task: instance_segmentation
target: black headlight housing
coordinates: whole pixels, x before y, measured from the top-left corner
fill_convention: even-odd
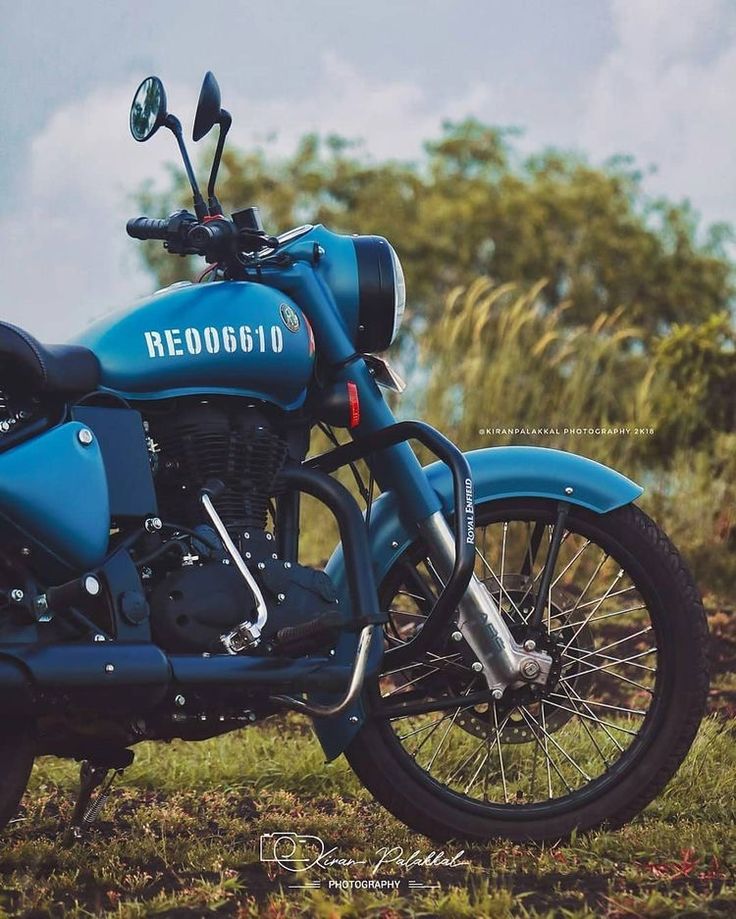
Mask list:
[[[359,293],[358,324],[356,344],[360,352],[372,353],[386,350],[394,340],[402,319],[405,305],[405,282],[402,268],[396,252],[385,238],[377,236],[357,236],[352,238],[357,260]]]

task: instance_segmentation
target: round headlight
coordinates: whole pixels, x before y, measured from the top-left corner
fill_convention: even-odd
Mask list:
[[[361,352],[370,353],[386,350],[394,340],[400,326],[406,302],[406,291],[404,274],[398,255],[386,239],[376,236],[357,236],[352,238],[357,258],[359,295],[357,346]]]

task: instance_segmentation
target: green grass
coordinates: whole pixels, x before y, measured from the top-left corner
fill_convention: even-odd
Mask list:
[[[468,850],[469,867],[400,871],[389,865],[380,875],[442,883],[440,890],[389,893],[288,890],[296,877],[259,861],[259,836],[264,833],[288,830],[317,835],[339,847],[339,857],[361,859],[387,843],[428,854],[434,846],[396,822],[363,791],[342,759],[326,766],[306,722],[294,716],[203,743],[143,745],[103,814],[103,821],[80,843],[65,845],[61,830],[70,813],[77,774],[75,766],[47,758],[38,763],[19,819],[6,831],[0,859],[0,915],[55,916],[259,916],[382,917],[445,916],[449,917],[728,916],[736,914],[736,848],[734,790],[736,786],[736,731],[722,720],[708,719],[678,776],[640,818],[620,831],[596,833],[555,846],[488,845]],[[334,867],[320,873],[321,880],[366,876],[365,868]]]

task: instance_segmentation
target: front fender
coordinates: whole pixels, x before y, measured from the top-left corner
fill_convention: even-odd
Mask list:
[[[538,497],[566,501],[599,514],[604,514],[632,502],[643,493],[641,487],[616,471],[585,457],[552,449],[529,446],[502,446],[466,452],[473,476],[476,506],[490,501],[516,497]],[[376,584],[380,584],[394,563],[417,537],[411,522],[401,518],[395,496],[391,491],[381,495],[373,504],[369,530],[369,539]],[[365,716],[361,702],[337,716],[315,721],[315,730],[328,759],[333,759],[343,751],[360,728]],[[437,462],[425,467],[427,478],[440,499],[444,513],[449,517],[453,507],[452,477],[444,463]],[[341,546],[337,546],[325,568],[337,589],[341,604],[350,605]],[[357,640],[351,635],[344,637],[337,649],[337,660],[350,665]],[[377,647],[371,659],[377,663],[378,653]]]

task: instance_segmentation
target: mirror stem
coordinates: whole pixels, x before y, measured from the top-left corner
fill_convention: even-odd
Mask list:
[[[181,123],[177,117],[169,114],[164,122],[165,126],[171,130],[177,141],[193,196],[194,209],[198,220],[201,221],[208,215],[208,209],[199,189],[187,150],[184,141]]]
[[[225,141],[228,132],[232,123],[232,116],[225,110],[221,108],[219,123],[219,134],[210,174],[207,188],[209,211],[211,215],[221,215],[223,212],[219,201],[215,193],[215,185]]]

